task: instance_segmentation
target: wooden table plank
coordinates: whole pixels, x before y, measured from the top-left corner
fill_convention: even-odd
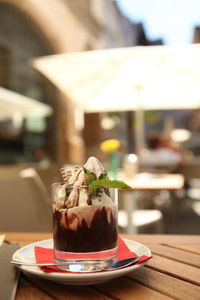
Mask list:
[[[136,235],[123,234],[123,237],[129,239],[134,240],[138,242],[142,243],[146,245],[157,244],[168,245],[177,245],[175,244],[182,245],[199,245],[200,243],[200,236],[198,235],[186,235],[160,234],[134,234]]]
[[[51,297],[44,292],[39,289],[32,284],[22,278],[20,278],[16,295],[16,300],[53,300],[56,298]]]
[[[174,299],[183,300],[187,299],[194,300],[198,299],[200,294],[200,269],[196,267],[199,266],[200,242],[200,237],[195,235],[151,235],[146,234],[142,235],[123,235],[123,237],[140,242],[148,246],[152,251],[154,257],[150,260],[146,266],[132,272],[123,277],[112,280],[102,284],[87,286],[73,286],[63,285],[34,277],[30,280],[26,275],[22,275],[17,293],[17,300],[23,300],[28,299],[32,300],[39,299],[50,300],[54,299],[61,300],[68,299],[73,300],[100,299],[104,300],[113,299],[120,299],[124,300],[131,299],[149,300],[154,299]],[[52,233],[16,233],[12,232],[8,233],[3,232],[2,234],[6,234],[6,240],[9,242],[18,242],[21,246],[41,240],[52,238]]]
[[[89,286],[69,285],[60,284],[55,282],[43,279],[39,278],[41,279],[31,277],[29,280],[32,283],[38,288],[49,295],[54,299],[60,300],[64,300],[68,299],[73,300],[88,300],[92,299],[105,300],[110,300],[111,298],[103,294]]]
[[[152,250],[153,254],[157,254],[164,257],[169,258],[176,261],[184,263],[189,265],[194,266],[199,268],[200,266],[200,255],[195,254],[181,250],[173,248],[170,248],[170,246],[156,245],[152,245],[151,248],[151,252]]]
[[[105,283],[96,285],[94,286],[97,290],[102,292],[106,294],[112,298],[113,299],[126,300],[130,299],[149,300],[162,300],[160,299],[167,300],[172,299],[172,298],[163,294],[152,289],[137,283],[124,277],[122,277]]]
[[[161,272],[150,269],[151,268],[144,267],[128,274],[127,277],[132,279],[143,285],[153,289],[157,291],[167,295],[173,298],[181,300],[185,299],[196,300],[199,298],[200,292],[200,287],[187,282],[176,278],[172,276],[165,274]]]
[[[52,238],[52,233],[44,233],[26,232],[20,233],[20,234],[16,232],[6,232],[5,235],[5,240],[8,242],[16,243],[15,242],[19,243],[21,247],[22,247],[30,243],[33,243],[38,241]]]
[[[199,254],[200,256],[200,245],[196,245],[192,244],[193,245],[188,245],[172,244],[174,245],[169,245],[172,247],[176,249],[186,250],[187,251],[195,254]],[[200,236],[199,239],[200,240]],[[198,242],[200,243],[200,241]]]
[[[0,247],[3,243],[5,238],[5,235],[0,235]]]
[[[152,259],[148,261],[148,263],[147,267],[154,269],[166,274],[174,276],[174,277],[179,278],[188,282],[200,285],[200,269],[197,268],[192,266],[186,265],[182,263],[159,256],[155,255]]]
[[[166,245],[164,244],[177,245],[175,244],[182,245],[199,245],[200,243],[200,236],[198,235],[177,235],[167,234],[163,235],[159,234],[139,234],[131,235],[123,234],[123,237],[129,239],[137,241],[146,245],[147,244],[151,245],[152,244],[161,244]],[[22,233],[12,232],[0,232],[0,234],[5,234],[6,236],[6,240],[13,242],[25,243],[34,242],[46,239],[52,238],[52,233],[38,233],[26,232]]]
[[[135,189],[136,190],[149,191],[172,190],[177,190],[182,188],[184,183],[184,176],[181,174],[175,174],[169,173],[163,174],[140,173],[136,174],[134,178],[132,179],[126,177],[125,174],[122,173],[118,175],[118,179],[123,181],[127,183],[129,186],[133,187],[133,193]],[[129,191],[130,190],[123,190],[121,191],[125,193]]]

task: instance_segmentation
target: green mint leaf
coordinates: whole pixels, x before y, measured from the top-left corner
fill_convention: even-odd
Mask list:
[[[123,189],[130,189],[128,190],[133,189],[130,186],[125,183],[121,181],[115,180],[103,180],[99,179],[101,180],[95,180],[91,182],[91,186],[98,186],[114,188]]]
[[[89,185],[92,181],[96,180],[96,175],[85,168],[83,166],[83,169],[86,175],[87,173],[88,177],[88,179]]]
[[[83,169],[85,173],[86,175],[87,173],[88,179],[89,187],[88,185],[89,194],[92,199],[96,197],[98,193],[99,189],[100,188],[96,186],[92,186],[91,183],[95,180],[97,179],[95,174],[91,172],[84,167],[83,168]]]
[[[107,172],[105,172],[101,174],[98,179],[101,180],[107,180],[108,177]]]

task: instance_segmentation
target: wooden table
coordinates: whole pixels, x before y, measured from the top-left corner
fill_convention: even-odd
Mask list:
[[[188,235],[124,235],[123,237],[135,240],[148,246],[151,250],[153,254],[153,258],[148,261],[147,265],[120,278],[115,279],[108,282],[96,285],[86,286],[72,286],[62,285],[45,280],[41,280],[37,278],[31,280],[22,274],[19,283],[16,298],[18,300],[36,299],[49,300],[55,299],[60,300],[68,299],[73,300],[82,299],[80,300],[96,299],[122,299],[126,300],[133,299],[145,300],[168,299],[196,300],[200,298],[200,236]],[[6,233],[6,242],[17,242],[22,246],[35,241],[51,238],[51,234],[43,233]]]
[[[179,174],[162,174],[142,173],[138,173],[132,180],[128,180],[128,182],[127,183],[131,185],[134,189],[139,190],[163,190],[161,189],[174,190],[180,189],[182,188],[184,183],[184,179],[183,175]]]
[[[179,174],[162,174],[142,173],[137,173],[133,179],[131,179],[124,177],[122,173],[119,178],[125,182],[132,187],[133,187],[133,190],[125,190],[123,191],[124,201],[124,207],[127,213],[128,223],[128,225],[126,231],[129,234],[137,233],[136,230],[133,225],[132,220],[132,212],[138,208],[137,205],[137,200],[135,197],[135,191],[160,191],[164,190],[173,191],[183,188],[184,183],[184,179],[183,175]]]

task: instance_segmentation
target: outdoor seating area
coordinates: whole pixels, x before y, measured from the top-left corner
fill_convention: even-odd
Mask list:
[[[100,299],[139,300],[157,299],[198,300],[200,293],[200,100],[200,4],[197,0],[181,1],[181,7],[174,1],[159,2],[144,0],[47,0],[0,0],[0,270],[0,300]]]
[[[119,198],[118,202],[119,210],[119,231],[122,233],[143,233],[194,234],[198,234],[199,214],[198,206],[199,200],[199,181],[194,169],[199,167],[195,164],[193,173],[188,171],[192,169],[192,166],[181,166],[178,174],[164,173],[153,173],[141,172],[136,174],[133,180],[128,178],[123,180],[133,187],[133,191],[119,191]],[[23,166],[12,166],[0,168],[0,180],[2,200],[1,201],[1,222],[2,230],[8,231],[17,231],[21,228],[22,231],[51,231],[52,225],[50,208],[52,203],[51,196],[52,196],[51,185],[55,182],[62,180],[61,174],[58,166],[52,165],[44,167],[28,164],[27,167]],[[25,212],[31,208],[31,217],[36,217],[35,221],[30,221]],[[188,178],[190,179],[186,186],[185,182]],[[128,217],[129,212],[133,215]],[[5,217],[9,214],[10,218]],[[181,171],[187,170],[185,173]],[[24,221],[22,216],[25,217]]]

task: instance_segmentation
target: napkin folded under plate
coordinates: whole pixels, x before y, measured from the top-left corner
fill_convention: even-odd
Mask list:
[[[39,263],[53,263],[54,261],[54,252],[52,248],[35,247],[35,254],[36,262]],[[120,236],[118,239],[118,248],[117,253],[118,261],[132,257],[137,256],[134,252],[130,251],[129,249]],[[45,272],[59,272],[66,273],[67,271],[62,270],[55,266],[51,266],[45,267],[47,266],[40,268]],[[138,264],[147,260],[151,258],[151,256],[149,256],[143,255],[137,263]],[[98,254],[96,254],[96,259],[98,259]]]

